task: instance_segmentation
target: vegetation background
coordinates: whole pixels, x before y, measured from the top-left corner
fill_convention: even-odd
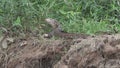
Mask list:
[[[50,18],[57,19],[62,25],[63,30],[73,33],[80,33],[93,34],[99,31],[108,31],[115,32],[115,30],[119,32],[120,32],[120,0],[0,0],[0,25],[5,28],[10,29],[10,31],[17,33],[24,32],[31,30],[39,30],[40,34],[44,33],[45,31],[49,31],[48,28],[49,28],[44,21],[44,19],[49,17]]]

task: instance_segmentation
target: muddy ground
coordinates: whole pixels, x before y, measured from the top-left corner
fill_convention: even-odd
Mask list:
[[[7,47],[1,47],[0,54],[0,68],[120,68],[120,34],[116,34],[114,35],[101,35],[85,39],[59,39],[61,38],[54,40],[56,39],[48,39],[41,37],[43,36],[37,37],[32,36],[26,37],[12,37],[12,41],[10,40],[11,38],[7,37],[7,43],[6,41]],[[3,41],[1,42],[1,46],[3,46],[6,44],[2,45]],[[5,37],[4,41],[6,39]]]

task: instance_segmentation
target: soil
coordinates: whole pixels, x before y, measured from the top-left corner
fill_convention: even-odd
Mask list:
[[[14,42],[9,42],[8,47],[5,49],[1,48],[0,53],[0,68],[120,68],[120,34],[117,34],[113,35],[101,35],[84,39],[64,39],[60,38],[56,39],[48,39],[41,37],[43,36],[36,37],[32,36],[26,37],[14,37]]]

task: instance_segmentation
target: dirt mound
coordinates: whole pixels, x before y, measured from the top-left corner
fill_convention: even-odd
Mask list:
[[[19,38],[15,39],[14,43],[11,43],[6,50],[1,50],[0,55],[0,68],[120,68],[120,34],[115,34],[117,35],[107,35],[97,36],[92,38],[84,39],[73,39],[75,40],[67,39],[69,40],[61,39],[56,40],[50,39],[38,39],[37,37],[33,37],[25,39],[21,39]]]

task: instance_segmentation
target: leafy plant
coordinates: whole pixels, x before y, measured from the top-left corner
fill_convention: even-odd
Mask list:
[[[57,19],[62,25],[62,27],[65,31],[73,33],[81,33],[93,34],[98,31],[113,31],[114,28],[117,28],[119,32],[120,24],[119,24],[120,22],[119,17],[120,19],[120,1],[118,0],[81,0],[0,0],[0,25],[1,25],[7,28],[13,26],[19,26],[23,31],[26,30],[32,30],[37,29],[42,33],[44,33],[44,26],[46,30],[44,19],[49,17],[52,18]],[[109,25],[112,26],[114,26],[113,29],[112,29],[108,27]],[[16,30],[17,32],[17,29]]]
[[[22,26],[21,22],[20,17],[16,17],[18,18],[13,22],[13,27],[17,26],[18,27],[22,27]]]

